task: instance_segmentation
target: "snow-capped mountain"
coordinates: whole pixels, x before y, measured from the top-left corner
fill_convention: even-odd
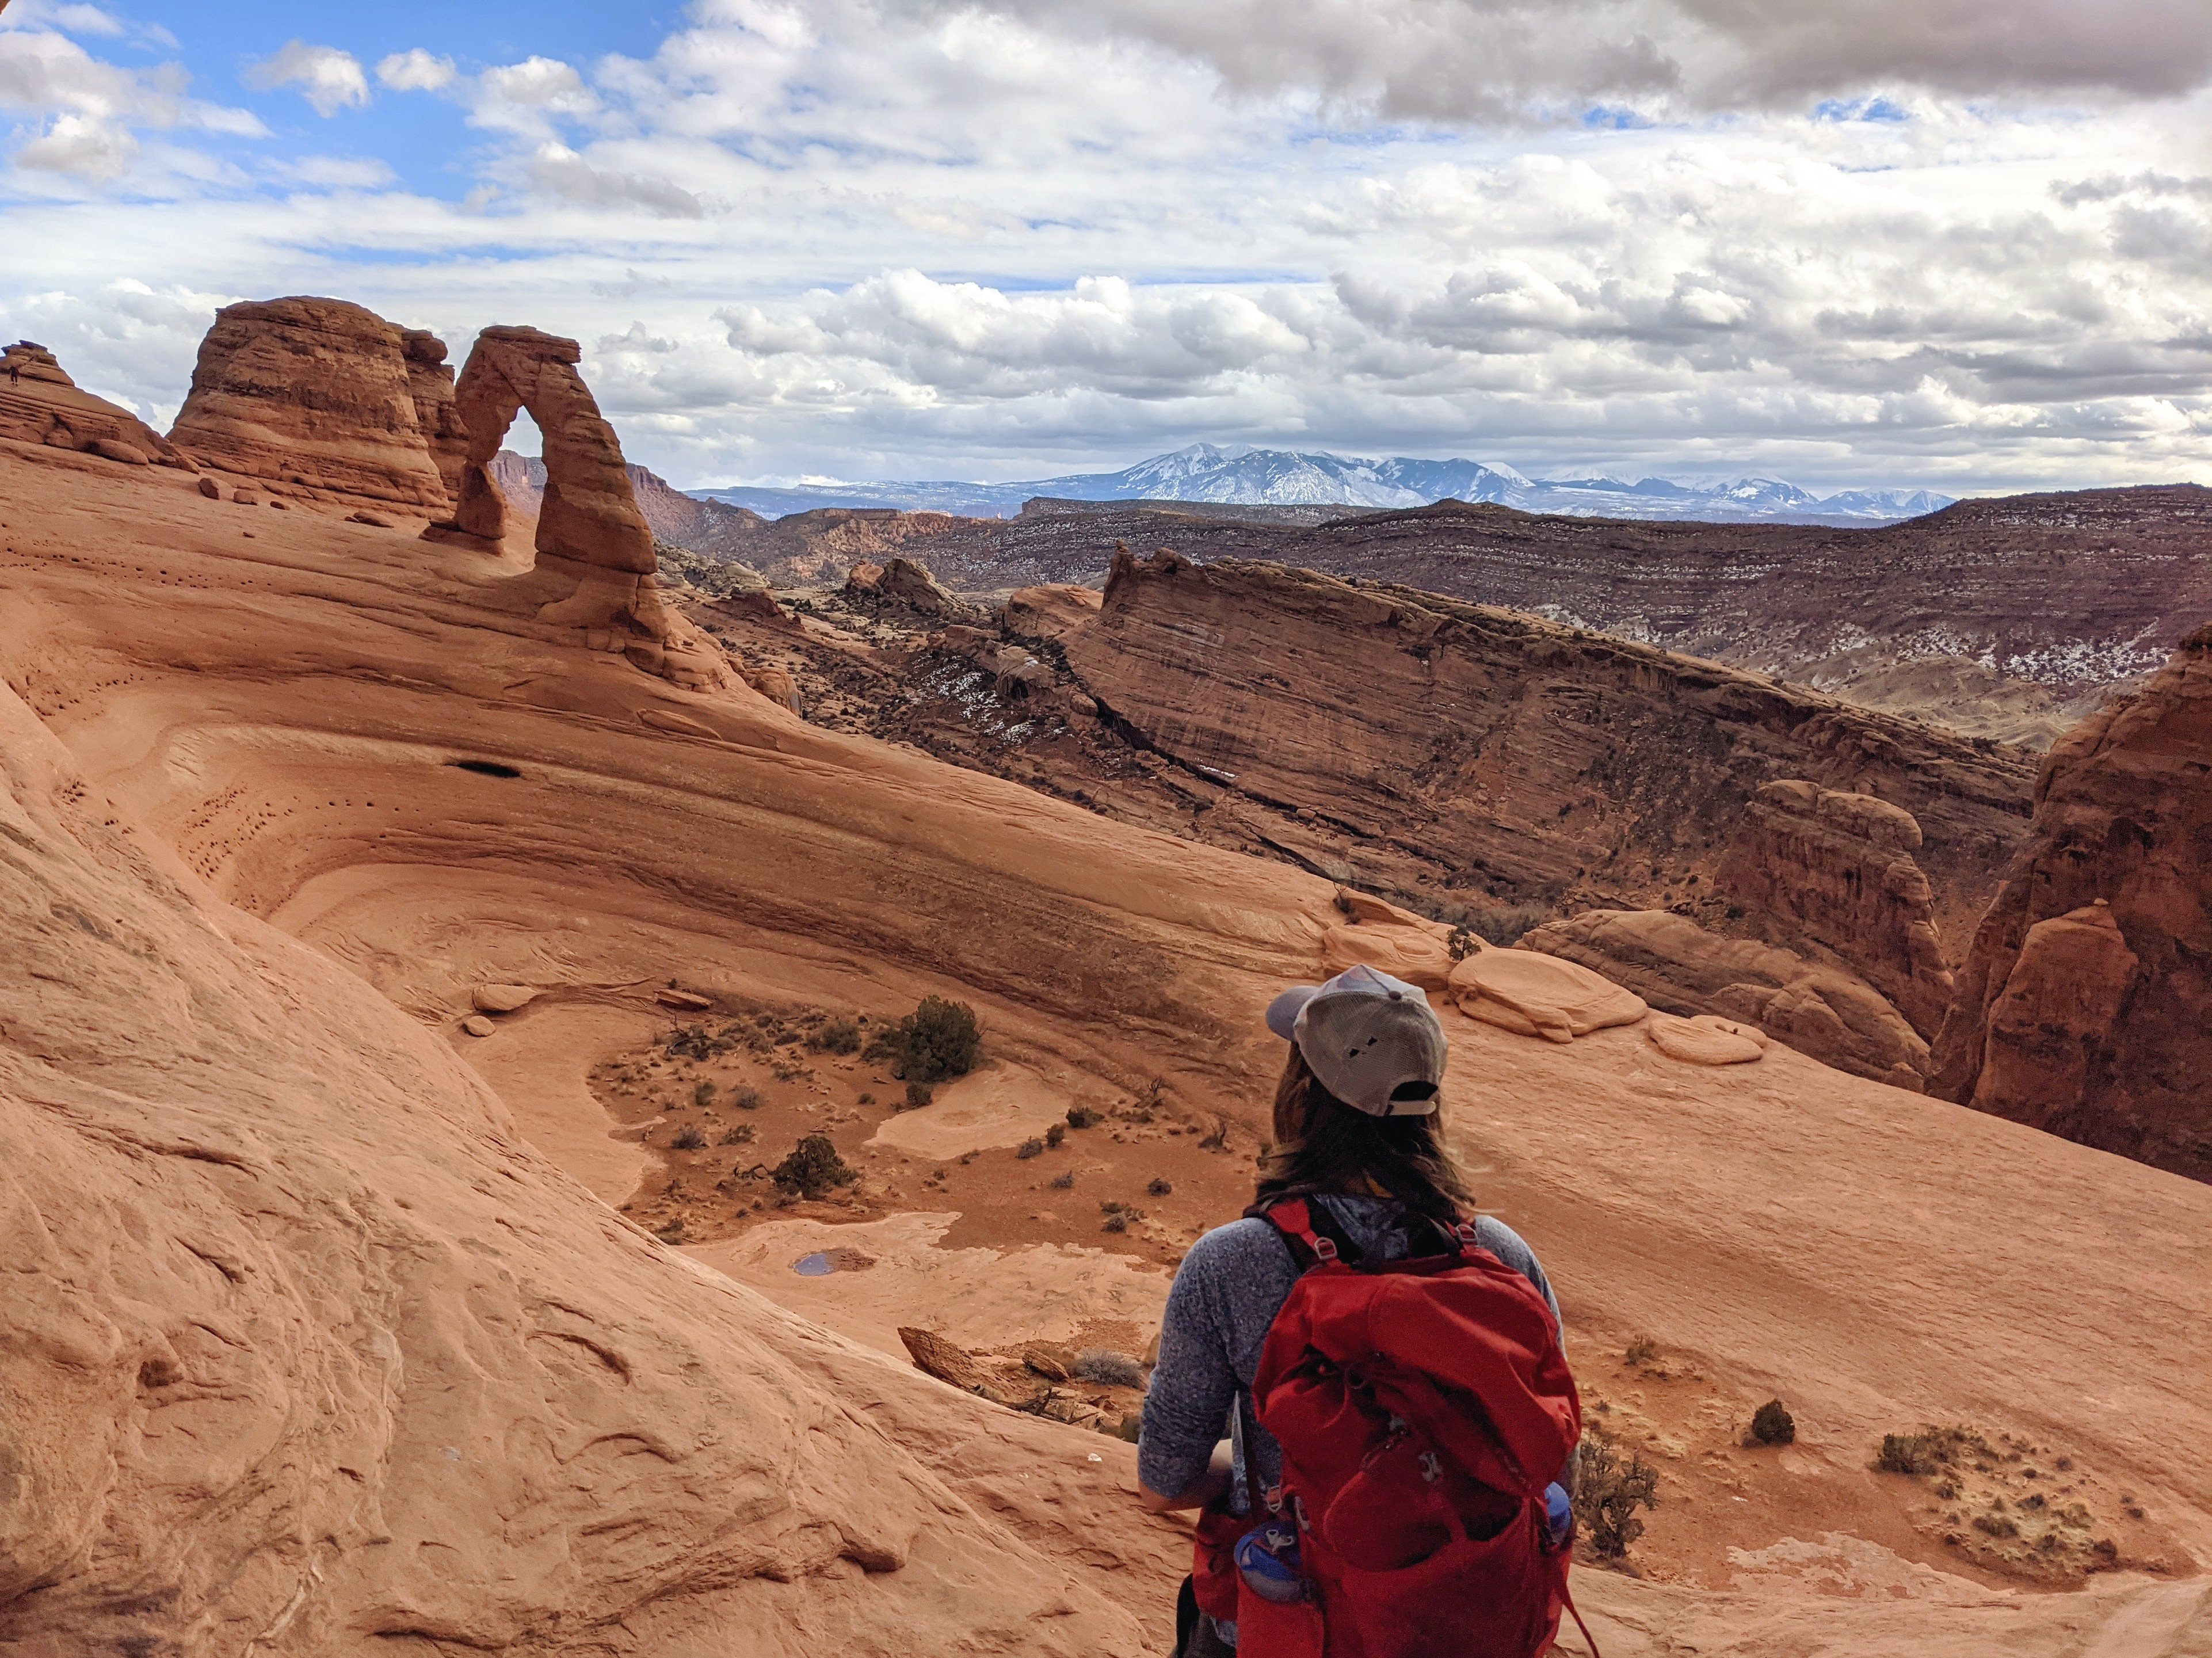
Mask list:
[[[692,492],[773,516],[827,506],[886,507],[1009,517],[1033,497],[1087,501],[1152,500],[1251,505],[1340,505],[1357,511],[1420,507],[1444,499],[1496,503],[1537,513],[1636,519],[1854,524],[1885,523],[1937,510],[1952,499],[1925,490],[1850,490],[1821,498],[1783,480],[1753,477],[1715,483],[1601,477],[1533,480],[1511,469],[1462,459],[1358,459],[1323,452],[1218,446],[1201,442],[1114,472],[1072,475],[1006,484],[928,482],[721,488]]]

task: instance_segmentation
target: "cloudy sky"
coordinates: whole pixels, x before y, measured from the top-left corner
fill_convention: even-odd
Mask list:
[[[82,381],[167,424],[214,309],[237,298],[331,293],[465,343],[485,323],[527,322],[583,340],[587,374],[633,456],[684,485],[819,477],[1023,478],[1113,465],[1196,440],[1503,460],[1534,475],[1781,475],[1813,487],[1925,484],[1956,492],[2212,477],[2212,4],[2190,0],[704,0],[688,4],[321,3],[15,0],[0,11],[0,331],[52,345]]]

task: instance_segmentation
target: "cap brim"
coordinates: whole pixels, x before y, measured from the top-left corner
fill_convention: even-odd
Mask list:
[[[1307,1004],[1321,993],[1322,987],[1308,985],[1295,987],[1280,993],[1270,1005],[1267,1011],[1266,1021],[1271,1032],[1285,1041],[1295,1041],[1295,1022]]]

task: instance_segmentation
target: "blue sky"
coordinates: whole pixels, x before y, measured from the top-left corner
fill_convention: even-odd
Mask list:
[[[486,323],[527,321],[583,341],[587,374],[631,454],[684,484],[834,476],[1017,478],[1115,465],[1194,440],[1476,458],[1541,474],[1783,475],[1814,488],[1924,484],[1954,492],[2212,476],[2212,10],[2154,0],[1866,0],[1849,9],[1753,0],[695,0],[676,6],[14,3],[0,12],[0,329],[52,344],[83,382],[166,422],[215,308],[240,298],[328,292],[465,343]]]

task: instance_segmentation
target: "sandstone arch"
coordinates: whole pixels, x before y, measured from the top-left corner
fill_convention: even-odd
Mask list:
[[[505,506],[487,471],[518,411],[526,409],[543,432],[547,481],[535,542],[538,554],[604,570],[648,575],[657,569],[651,531],[636,503],[618,440],[575,367],[581,357],[579,343],[528,327],[494,326],[482,331],[463,369],[455,392],[469,439],[455,522],[465,532],[496,540],[505,531]]]
[[[564,593],[553,587],[537,616],[555,625],[640,635],[656,644],[667,639],[670,625],[652,580],[657,566],[653,535],[635,500],[617,438],[577,371],[579,343],[525,326],[493,326],[481,331],[455,386],[457,410],[468,437],[453,525],[467,534],[496,542],[506,531],[506,506],[488,471],[518,410],[527,409],[542,432],[547,478],[534,540],[539,578],[575,584]]]

